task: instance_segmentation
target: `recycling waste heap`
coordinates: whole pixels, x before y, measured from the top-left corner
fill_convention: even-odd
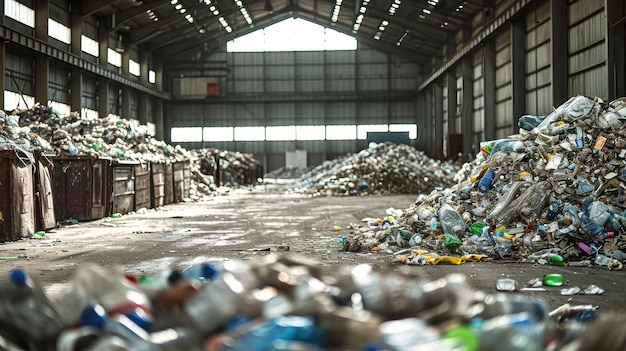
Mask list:
[[[543,300],[531,296],[500,293],[488,294],[470,287],[462,274],[452,274],[433,281],[375,268],[369,265],[344,266],[331,277],[321,275],[318,265],[303,258],[289,258],[270,255],[253,262],[226,261],[201,263],[182,270],[166,270],[151,276],[138,276],[99,266],[89,265],[78,267],[69,283],[56,293],[46,293],[33,276],[20,269],[11,270],[8,279],[0,280],[0,350],[15,351],[127,351],[212,351],[223,350],[259,351],[298,350],[306,351],[337,350],[397,351],[427,350],[450,351],[458,350],[477,351],[501,350],[514,351],[581,351],[590,350],[617,351],[626,349],[625,317],[611,312],[599,315],[592,309],[566,304],[550,311]]]
[[[384,142],[362,150],[357,153],[326,161],[304,174],[291,185],[290,189],[294,192],[317,196],[323,196],[332,195],[336,196],[382,194],[421,194],[430,192],[434,189],[448,187],[454,184],[454,175],[460,169],[459,165],[432,159],[408,145]]]
[[[485,257],[545,263],[549,259],[559,265],[595,265],[606,266],[610,269],[620,269],[625,258],[626,232],[626,97],[607,103],[597,98],[574,96],[546,116],[522,116],[519,120],[520,133],[509,138],[481,143],[481,151],[472,163],[466,163],[454,177],[458,183],[449,188],[422,195],[407,209],[387,216],[385,221],[371,221],[357,229],[349,236],[340,239],[346,251],[377,250],[391,252],[391,247],[410,248],[396,257],[396,261],[412,264],[438,263],[437,257],[449,257],[448,263],[460,264],[468,257]]]

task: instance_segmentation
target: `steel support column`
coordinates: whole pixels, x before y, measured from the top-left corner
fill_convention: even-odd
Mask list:
[[[551,42],[552,46],[551,50],[552,56],[551,68],[552,72],[551,80],[552,84],[552,90],[553,106],[559,106],[567,100],[569,96],[568,91],[568,54],[567,50],[568,46],[567,16],[563,15],[567,13],[567,0],[551,0]]]
[[[418,133],[416,143],[416,148],[426,152],[426,148],[427,142],[426,140],[428,131],[426,125],[426,91],[424,90],[418,93],[416,105],[417,113],[416,120]]]
[[[443,155],[444,132],[443,130],[443,92],[442,79],[439,79],[433,82],[434,108],[434,144],[433,142],[434,150],[433,149],[434,155],[441,157]]]
[[[109,104],[109,83],[107,79],[102,78],[98,80],[98,110],[100,117],[104,117],[108,116],[110,112],[108,102]]]
[[[608,99],[611,100],[621,97],[626,96],[626,69],[625,65],[626,57],[626,6],[623,1],[605,0],[605,8],[607,19],[607,49],[608,87],[609,94]]]
[[[35,56],[35,101],[45,105],[49,104],[48,103],[48,97],[49,75],[49,57],[43,54],[37,53]]]
[[[6,50],[6,45],[4,42],[0,41],[0,72],[2,72],[0,75],[0,91],[3,92],[5,91],[5,82],[6,62],[6,56],[5,58]],[[4,108],[5,103],[4,102],[4,93],[3,93],[1,94],[0,95],[0,108]],[[3,3],[2,6],[4,6]]]
[[[132,118],[131,117],[131,88],[126,87],[122,87],[122,104],[121,117],[128,119]]]
[[[81,111],[82,107],[82,102],[83,80],[83,71],[79,68],[73,67],[71,68],[70,85],[71,88],[70,93],[70,103],[71,111]],[[100,116],[105,118],[106,116]]]
[[[71,5],[71,14],[70,12],[71,20],[71,53],[78,56],[81,56],[82,29],[82,24],[81,5],[82,1],[78,0],[71,0],[70,7]]]
[[[457,85],[455,73],[453,67],[448,71],[447,71],[445,76],[447,81],[447,94],[448,98],[447,103],[447,112],[448,128],[447,133],[448,135],[457,133],[456,128],[456,120],[457,98]]]
[[[109,33],[105,25],[101,23],[98,27],[98,39],[99,49],[98,62],[100,66],[105,68],[108,67],[108,63]]]
[[[495,76],[496,66],[495,59],[496,61],[495,45],[494,41],[490,40],[485,42],[483,50],[483,80],[484,126],[484,140],[493,140],[497,138],[496,131],[495,98],[496,91],[495,90],[496,80]]]
[[[525,73],[526,61],[525,42],[526,38],[525,25],[524,21],[516,21],[512,23],[511,34],[511,57],[512,77],[511,81],[512,99],[512,110],[513,123],[511,133],[514,134],[518,132],[518,122],[520,117],[526,113],[525,90],[526,90]]]
[[[427,89],[426,89],[424,94],[425,100],[424,129],[422,135],[424,136],[425,150],[428,155],[433,155],[434,149],[434,120],[433,91],[433,84]]]
[[[35,0],[35,37],[43,42],[48,43],[48,29],[49,7],[49,0]]]
[[[468,155],[473,155],[474,151],[473,146],[473,72],[472,57],[469,55],[463,58],[462,65],[463,83],[462,81],[461,122],[461,131],[463,135],[463,154]]]

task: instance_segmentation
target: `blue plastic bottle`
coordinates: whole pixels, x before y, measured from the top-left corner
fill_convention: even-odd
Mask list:
[[[479,183],[478,188],[480,192],[485,193],[490,189],[491,189],[492,184],[495,177],[495,171],[491,169],[488,169],[481,179]]]

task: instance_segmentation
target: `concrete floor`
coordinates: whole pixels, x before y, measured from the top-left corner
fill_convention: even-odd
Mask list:
[[[547,287],[548,291],[522,293],[544,298],[552,309],[565,303],[598,305],[601,310],[626,311],[626,301],[622,298],[626,283],[624,271],[609,271],[605,268],[562,267],[500,261],[468,263],[458,266],[445,265],[411,266],[391,263],[393,255],[386,253],[357,253],[343,252],[338,237],[349,232],[346,228],[339,232],[332,230],[335,225],[345,227],[366,217],[382,217],[389,206],[405,210],[417,197],[412,195],[356,197],[324,197],[310,198],[294,194],[285,195],[281,185],[269,184],[250,189],[233,190],[229,195],[216,197],[208,202],[171,204],[147,213],[126,215],[120,218],[108,218],[55,229],[41,239],[25,239],[20,241],[0,244],[0,278],[4,278],[11,269],[21,266],[50,291],[58,290],[69,280],[77,267],[89,263],[95,263],[109,267],[116,266],[129,273],[151,275],[167,268],[185,268],[193,264],[209,260],[248,260],[272,253],[308,258],[317,261],[324,274],[332,275],[341,267],[348,267],[363,263],[369,263],[379,267],[418,275],[430,280],[455,272],[464,273],[471,286],[489,293],[496,292],[495,283],[499,278],[514,278],[522,288],[528,281],[548,273],[561,273],[566,281],[564,287],[578,286],[583,289],[593,283],[606,291],[601,295],[562,296],[558,287]]]

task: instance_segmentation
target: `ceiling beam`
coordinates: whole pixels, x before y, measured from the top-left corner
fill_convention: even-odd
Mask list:
[[[83,1],[81,4],[81,13],[82,17],[90,15],[99,11],[116,3],[122,0],[91,0],[89,1]]]
[[[167,31],[177,31],[173,29],[164,28],[170,24],[178,21],[188,23],[183,17],[175,14],[163,19],[158,21],[153,22],[138,29],[135,29],[129,32],[129,37],[128,46],[133,45],[139,44],[155,36]]]
[[[161,2],[155,1],[143,3],[142,4],[123,11],[117,11],[111,15],[111,30],[116,30],[122,28],[123,24],[128,21],[134,18],[142,15],[147,17],[146,12],[149,10],[155,10],[165,5],[169,5],[169,2],[165,1]]]

